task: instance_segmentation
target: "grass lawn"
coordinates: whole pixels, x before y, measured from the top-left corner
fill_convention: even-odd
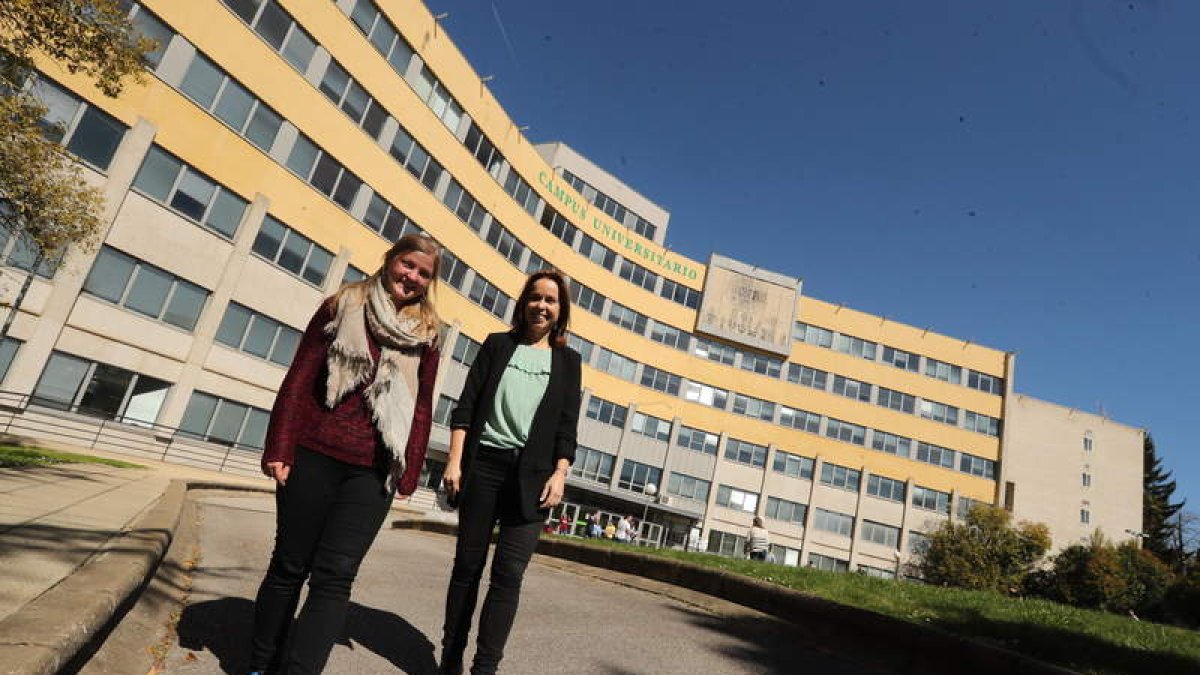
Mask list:
[[[25,447],[6,445],[0,445],[0,468],[7,468],[37,466],[72,463],[82,463],[99,464],[119,468],[144,468],[140,465],[122,461],[71,453],[55,451],[34,447]]]
[[[1200,673],[1200,633],[1108,613],[1082,609],[1038,599],[1007,598],[991,592],[971,591],[873,578],[857,574],[827,572],[682,551],[633,548],[623,544],[578,540],[590,545],[610,547],[680,560],[744,575],[845,604],[951,632],[1002,647],[1081,672],[1144,674]]]

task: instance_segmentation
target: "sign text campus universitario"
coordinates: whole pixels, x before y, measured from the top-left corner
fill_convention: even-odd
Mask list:
[[[546,171],[541,171],[538,176],[539,181],[558,202],[583,222],[590,222],[592,228],[604,238],[616,243],[625,257],[638,258],[661,269],[691,280],[698,279],[698,272],[695,268],[672,259],[666,250],[649,246],[628,236],[623,232],[625,228],[615,226],[601,219],[598,210],[592,213],[589,221],[589,204],[570,196],[564,187],[556,183],[553,176]]]

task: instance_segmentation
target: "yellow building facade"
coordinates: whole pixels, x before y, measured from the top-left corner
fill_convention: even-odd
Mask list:
[[[894,576],[928,530],[977,502],[1004,503],[1006,402],[1012,395],[1013,355],[804,296],[798,280],[769,277],[790,304],[778,350],[697,330],[711,267],[719,261],[735,284],[767,283],[727,259],[690,260],[664,247],[669,213],[562,144],[535,145],[526,139],[427,8],[416,0],[144,0],[126,3],[139,30],[160,42],[145,78],[112,100],[50,61],[34,86],[63,130],[60,140],[79,157],[107,198],[103,243],[94,250],[75,249],[36,278],[0,354],[4,388],[67,415],[103,416],[160,428],[252,454],[261,444],[268,412],[295,343],[319,301],[344,282],[374,271],[389,244],[404,232],[423,231],[445,246],[437,298],[440,313],[453,325],[444,353],[426,490],[437,483],[448,435],[444,425],[480,341],[506,326],[526,273],[550,265],[569,275],[575,302],[571,340],[585,362],[579,456],[569,481],[572,518],[591,510],[640,516],[642,538],[736,555],[754,515],[768,523],[776,561]],[[10,265],[31,267],[20,241],[8,241],[2,251]],[[715,315],[738,309],[713,302]]]

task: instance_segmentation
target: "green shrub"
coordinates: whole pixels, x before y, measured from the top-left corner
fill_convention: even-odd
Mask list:
[[[1172,582],[1172,576],[1168,568],[1149,552],[1138,548],[1134,542],[1126,542],[1118,546],[1111,543],[1099,532],[1095,532],[1088,544],[1077,544],[1063,550],[1055,558],[1049,588],[1051,598],[1072,605],[1124,614],[1129,612],[1148,613],[1161,602]]]
[[[918,568],[923,578],[929,583],[977,590],[990,589],[1005,593],[1017,593],[1027,575],[1050,546],[1049,530],[1044,525],[1022,522],[1015,528],[1010,525],[1010,514],[1002,509],[986,505],[975,505],[962,525],[947,521],[929,535],[928,546],[921,556]]]

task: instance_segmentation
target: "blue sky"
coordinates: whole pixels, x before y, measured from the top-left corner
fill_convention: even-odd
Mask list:
[[[450,35],[507,110],[533,141],[563,140],[672,213],[667,244],[701,262],[713,251],[805,279],[804,294],[1017,353],[1017,390],[1150,429],[1191,510],[1200,511],[1200,457],[1187,420],[1199,420],[1200,234],[1196,205],[1200,192],[1200,93],[1194,70],[1200,59],[1200,3],[1183,0],[1093,0],[754,2],[540,2],[427,0]]]

